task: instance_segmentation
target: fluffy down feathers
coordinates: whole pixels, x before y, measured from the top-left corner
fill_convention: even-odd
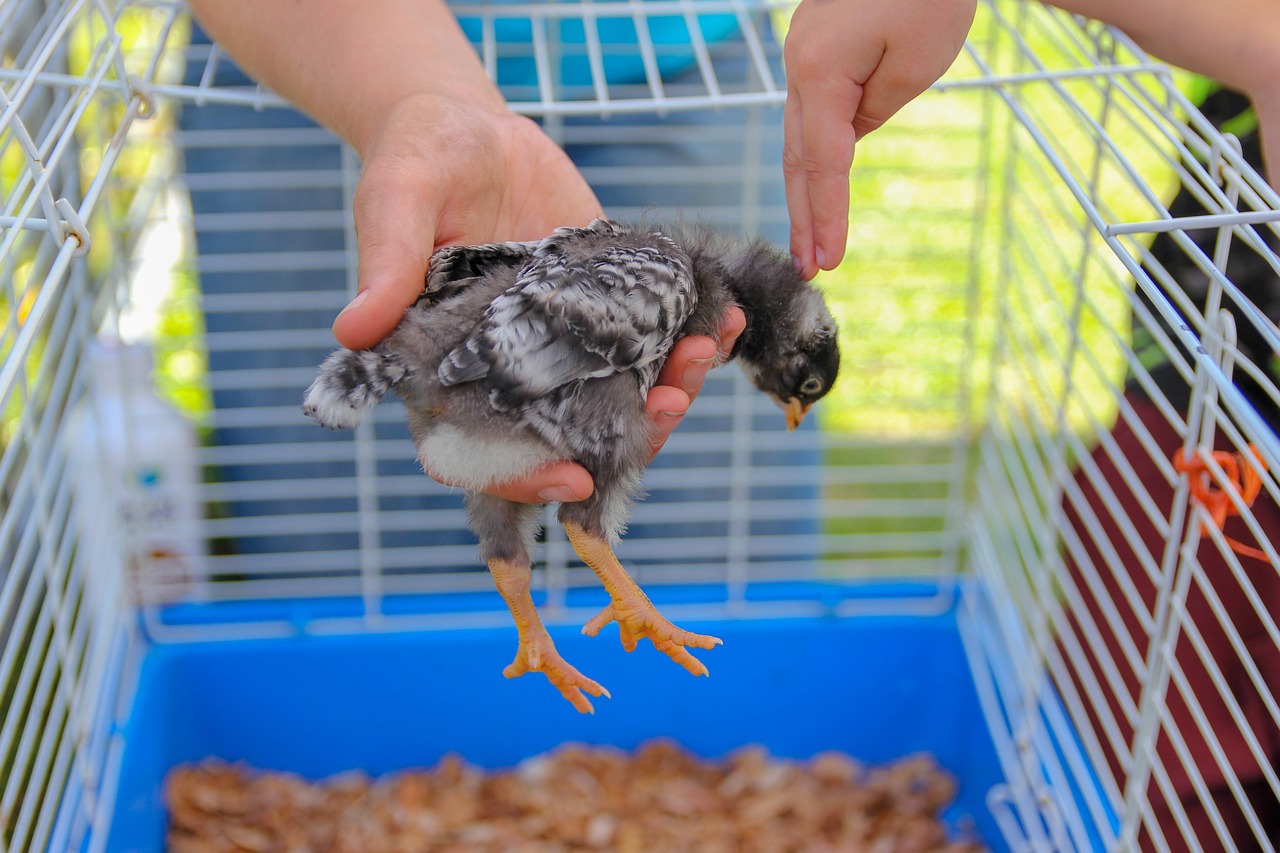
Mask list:
[[[437,368],[441,384],[448,386],[484,379],[496,393],[493,401],[505,409],[531,401],[568,384],[638,369],[651,381],[695,303],[694,285],[687,255],[658,234],[650,244],[624,238],[622,230],[612,225],[596,230],[617,243],[552,238],[538,245],[520,269],[513,286],[494,298],[465,342],[451,351]]]

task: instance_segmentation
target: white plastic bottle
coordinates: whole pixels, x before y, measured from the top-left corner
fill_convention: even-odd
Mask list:
[[[90,454],[101,473],[102,496],[114,505],[132,588],[138,602],[154,603],[208,598],[207,556],[198,486],[201,481],[197,438],[192,424],[154,391],[151,378],[153,358],[146,345],[95,341],[89,346],[90,384],[88,404],[81,414],[81,452]]]

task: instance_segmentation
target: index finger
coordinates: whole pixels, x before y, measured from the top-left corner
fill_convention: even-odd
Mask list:
[[[856,138],[854,124],[864,88],[855,81],[838,78],[826,81],[826,85],[808,88],[800,96],[799,122],[803,140],[804,179],[810,208],[816,265],[822,269],[832,270],[844,256],[848,236],[850,201],[849,176],[853,161]]]
[[[568,502],[584,500],[594,492],[594,485],[591,475],[584,467],[571,462],[563,461],[551,463],[519,479],[494,485],[484,490],[487,494],[514,502],[535,504],[555,501]]]

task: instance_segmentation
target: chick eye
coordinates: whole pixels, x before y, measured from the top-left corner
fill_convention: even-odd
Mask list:
[[[801,385],[799,390],[802,394],[809,395],[814,395],[820,392],[823,387],[823,383],[821,379],[815,376],[809,376]]]

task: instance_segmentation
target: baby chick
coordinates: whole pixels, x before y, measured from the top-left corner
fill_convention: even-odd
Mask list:
[[[730,357],[739,359],[749,379],[783,409],[792,430],[836,379],[839,357],[835,323],[819,292],[795,273],[789,258],[762,242],[729,242],[701,230],[631,228],[601,218],[585,228],[561,228],[541,241],[444,248],[433,256],[424,292],[389,336],[370,351],[337,350],[324,361],[304,400],[303,411],[327,428],[351,428],[391,388],[403,399],[420,461],[435,478],[463,487],[470,527],[480,539],[480,552],[516,622],[520,645],[506,677],[540,670],[582,713],[593,710],[583,691],[597,697],[608,692],[560,658],[530,596],[530,554],[538,528],[539,508],[488,496],[480,490],[565,459],[584,466],[594,478],[595,492],[585,501],[561,504],[557,515],[579,557],[600,577],[611,602],[582,629],[591,637],[615,620],[628,652],[644,637],[696,676],[708,671],[685,647],[711,648],[719,639],[684,631],[663,618],[613,555],[650,456],[651,422],[644,409],[646,396],[677,339],[692,335],[715,336],[723,312],[734,303],[743,309],[748,322]]]

